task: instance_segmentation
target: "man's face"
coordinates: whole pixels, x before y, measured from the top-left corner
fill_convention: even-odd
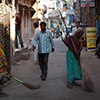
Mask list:
[[[79,27],[80,23],[76,23],[76,27]]]
[[[46,25],[45,27],[42,23],[41,28],[41,30],[44,31],[46,30]]]
[[[17,17],[20,15],[16,14],[16,18]]]

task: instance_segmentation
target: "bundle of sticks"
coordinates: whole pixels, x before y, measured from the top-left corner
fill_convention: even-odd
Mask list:
[[[32,90],[33,89],[39,89],[40,87],[40,85],[32,85],[28,83],[24,82],[13,76],[12,77],[12,78],[22,84],[26,87]]]

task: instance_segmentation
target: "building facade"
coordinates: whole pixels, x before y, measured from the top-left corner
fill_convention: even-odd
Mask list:
[[[47,6],[43,3],[48,1],[43,0],[42,1],[40,0],[36,0],[35,4],[33,5],[33,9],[34,8],[36,12],[32,18],[32,37],[34,37],[35,28],[34,28],[33,24],[34,22],[38,22],[40,24],[41,21],[45,21],[46,23],[46,18],[44,17],[44,13],[45,15],[47,11]],[[40,28],[40,27],[39,26],[39,28]]]
[[[50,4],[49,2],[47,9],[48,7],[48,28],[50,28],[50,29],[55,27],[56,29],[57,26],[61,27],[61,22],[58,10],[60,10],[62,12],[63,7],[63,3],[62,0],[50,0]]]
[[[15,14],[18,13],[19,13],[21,20],[22,24],[21,22],[21,29],[22,35],[24,42],[27,42],[31,34],[31,17],[34,15],[35,11],[33,7],[31,6],[34,4],[35,0],[0,0],[0,44],[1,42],[4,46],[5,53],[6,55],[7,60],[8,58],[9,65],[11,65],[11,59],[13,54],[14,56],[15,52],[15,46],[14,42],[15,38]]]
[[[97,27],[97,37],[99,35],[100,31],[100,9],[99,11],[100,7],[100,0],[77,0],[76,4],[77,2],[79,4],[80,12],[80,21],[85,24],[89,26],[90,27]]]
[[[21,30],[24,44],[25,43],[27,43],[32,34],[32,17],[35,13],[36,12],[32,6],[35,4],[35,0],[16,0],[16,2],[15,6],[17,11],[15,12],[18,12],[22,21],[21,24]]]

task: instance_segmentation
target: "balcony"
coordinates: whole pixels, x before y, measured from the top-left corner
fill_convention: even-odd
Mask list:
[[[37,0],[19,0],[18,2],[19,4],[23,4],[33,6],[36,1]]]

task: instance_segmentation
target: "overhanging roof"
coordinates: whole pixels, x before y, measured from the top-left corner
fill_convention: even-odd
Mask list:
[[[36,0],[31,0],[31,6],[33,6],[35,4]]]
[[[31,11],[31,18],[35,13],[36,12],[35,9],[33,7],[25,4],[19,4],[19,7],[29,9],[27,10]]]

